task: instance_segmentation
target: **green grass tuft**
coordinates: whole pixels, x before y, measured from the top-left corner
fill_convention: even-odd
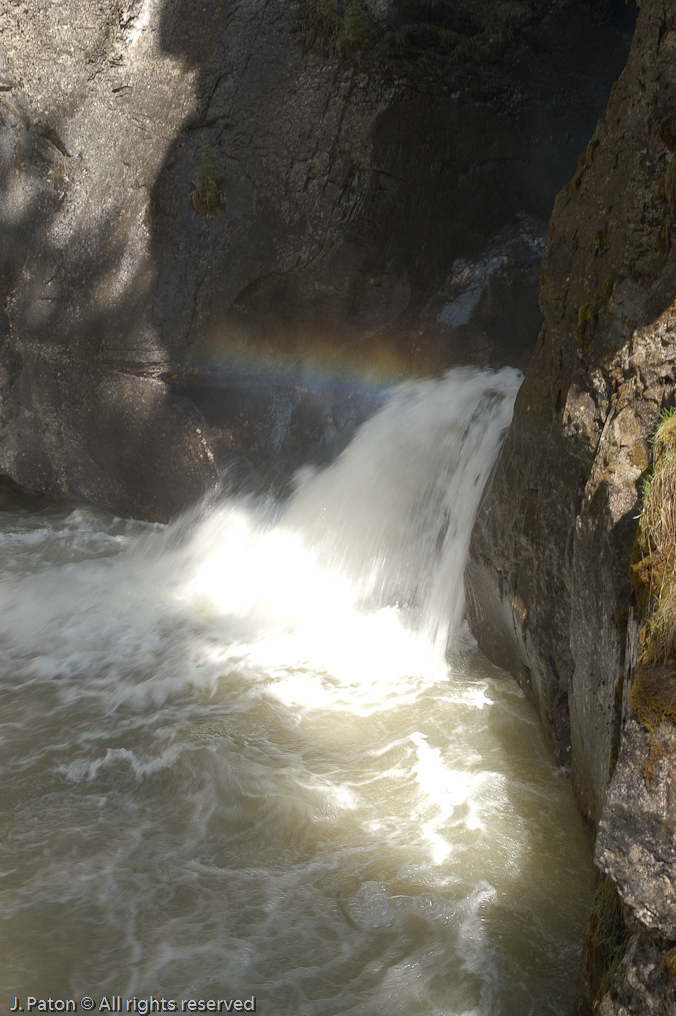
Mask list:
[[[637,602],[638,616],[644,619],[639,635],[640,653],[637,675],[632,688],[630,699],[633,712],[650,735],[650,752],[642,774],[648,783],[655,777],[658,764],[664,753],[662,742],[654,735],[659,724],[666,721],[676,724],[676,408],[670,408],[662,411],[650,439],[653,455],[653,467],[643,483],[643,502],[630,570],[630,575]]]
[[[614,882],[608,877],[603,877],[595,893],[590,914],[586,939],[586,949],[600,986],[596,998],[598,1002],[608,989],[628,944],[631,934],[625,923],[622,905]]]

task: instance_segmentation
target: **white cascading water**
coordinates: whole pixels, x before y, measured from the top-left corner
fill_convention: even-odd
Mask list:
[[[296,493],[285,506],[232,501],[201,508],[167,528],[114,519],[92,509],[7,512],[1,524],[3,573],[0,582],[0,749],[5,778],[0,909],[7,930],[0,961],[3,997],[96,997],[205,999],[257,996],[257,1010],[269,1014],[409,1013],[486,1016],[566,1013],[592,880],[587,846],[565,776],[552,767],[529,706],[511,681],[480,658],[463,632],[463,577],[472,522],[508,423],[519,381],[516,371],[459,370],[442,379],[401,385],[331,467],[301,473]]]
[[[414,382],[400,386],[382,411],[358,432],[348,451],[335,465],[316,476],[310,469],[286,514],[283,522],[311,544],[332,572],[347,576],[363,603],[381,607],[397,602],[416,617],[416,626],[443,656],[450,635],[458,633],[464,612],[463,575],[467,561],[471,529],[484,488],[511,419],[513,403],[521,379],[517,371],[506,369],[495,375],[470,369],[453,371],[444,381]]]

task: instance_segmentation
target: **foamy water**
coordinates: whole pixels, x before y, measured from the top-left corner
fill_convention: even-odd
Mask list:
[[[516,372],[458,371],[439,381],[403,385],[329,469],[299,476],[298,491],[287,505],[231,501],[203,506],[168,528],[115,519],[93,509],[6,512],[0,524],[0,749],[3,772],[0,910],[4,926],[0,970],[3,997],[92,997],[257,998],[257,1011],[270,1014],[561,1014],[569,1011],[592,879],[589,851],[566,776],[553,766],[531,709],[511,679],[482,659],[464,628],[462,579],[472,521],[509,419],[518,383]]]

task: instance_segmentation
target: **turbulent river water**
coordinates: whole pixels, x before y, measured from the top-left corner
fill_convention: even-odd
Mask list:
[[[251,1000],[262,1014],[541,1016],[568,1013],[593,879],[588,845],[565,774],[554,767],[531,708],[510,678],[480,657],[463,625],[463,574],[473,516],[511,414],[519,375],[464,370],[398,388],[331,467],[299,475],[297,492],[284,504],[247,500],[212,501],[167,527],[122,520],[88,507],[6,510],[0,523],[0,746],[1,756],[0,964],[3,1004],[30,996],[65,1000],[120,995],[122,1010],[142,1011],[146,1000]]]

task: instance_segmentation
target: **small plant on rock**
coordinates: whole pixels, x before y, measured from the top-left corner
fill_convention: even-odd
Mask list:
[[[672,214],[676,211],[676,164],[672,160],[667,166],[662,178],[662,185],[666,199]]]
[[[370,27],[370,20],[361,0],[350,0],[345,12],[344,19],[342,45],[343,51],[347,53],[362,49],[367,39]]]
[[[643,503],[630,571],[639,614],[645,620],[638,636],[641,648],[638,670],[631,692],[631,704],[635,715],[650,735],[649,756],[642,773],[648,784],[655,776],[665,749],[656,733],[662,721],[676,723],[676,410],[671,409],[662,413],[652,438],[653,456],[653,469],[643,485]]]
[[[676,211],[676,163],[672,161],[667,164],[665,171],[660,178],[659,192],[666,201],[667,206],[664,213],[659,238],[660,247],[665,256],[668,251],[670,245]]]
[[[567,185],[566,190],[572,193],[579,189],[585,172],[592,165],[596,150],[600,143],[598,139],[592,138],[578,160],[577,171],[571,183]]]
[[[581,345],[590,337],[596,327],[598,319],[598,311],[596,306],[592,304],[585,304],[578,310],[578,323],[574,333],[576,341]]]
[[[594,970],[599,988],[596,1000],[596,1005],[608,989],[628,944],[631,934],[625,923],[622,905],[614,882],[607,876],[602,878],[593,899],[586,940],[586,948]]]
[[[346,62],[359,62],[373,34],[374,21],[362,0],[351,0],[345,5],[343,0],[321,0],[306,17],[303,32],[303,42],[306,49],[316,51],[327,57]]]
[[[676,983],[676,947],[671,948],[663,954],[660,968],[663,975],[668,978],[674,983]]]
[[[216,171],[211,155],[210,148],[205,139],[202,151],[202,159],[197,181],[190,184],[190,203],[194,212],[206,216],[213,214],[224,206],[223,182],[222,178]]]
[[[306,49],[314,49],[327,57],[335,55],[336,41],[340,33],[342,25],[342,18],[334,0],[320,0],[320,2],[307,18],[303,34],[303,42]]]

